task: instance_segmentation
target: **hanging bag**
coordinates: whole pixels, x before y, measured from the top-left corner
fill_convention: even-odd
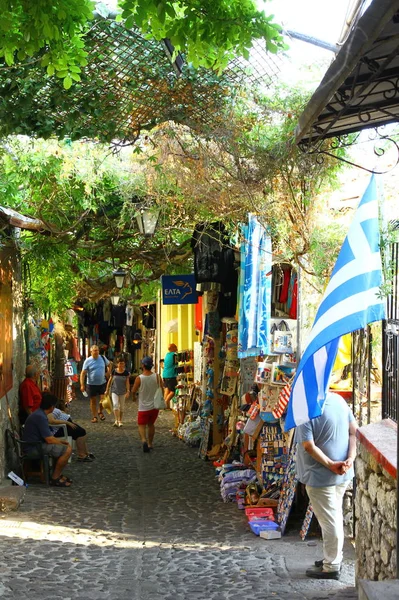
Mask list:
[[[154,398],[154,408],[158,410],[163,410],[167,407],[166,406],[163,395],[163,391],[160,385],[159,379],[159,375],[157,373],[157,377],[158,387],[155,393]]]
[[[280,354],[293,353],[293,335],[286,321],[282,320],[274,330],[273,335],[273,352]]]

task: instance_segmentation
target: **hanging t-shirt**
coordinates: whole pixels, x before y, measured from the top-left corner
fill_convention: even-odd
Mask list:
[[[283,304],[287,302],[289,293],[289,289],[291,276],[291,268],[283,268],[283,282],[280,293],[279,299],[278,301]]]
[[[200,223],[195,226],[191,242],[194,255],[194,271],[196,282],[199,283],[214,282],[222,284],[229,281],[231,274],[234,269],[234,251],[230,245],[228,233],[223,222],[214,222],[212,223]]]
[[[291,276],[289,291],[289,295],[287,304],[288,306],[288,310],[290,318],[295,319],[297,318],[297,305],[298,285],[297,276],[294,272]]]
[[[112,311],[112,306],[111,301],[107,299],[107,300],[104,301],[103,310],[103,318],[105,322],[110,323],[111,319]]]
[[[125,324],[126,314],[126,310],[125,306],[121,305],[117,305],[119,306],[113,306],[112,309],[112,314],[114,325],[117,329],[122,329]]]
[[[132,326],[133,324],[134,310],[132,305],[128,304],[127,303],[126,310],[126,325],[128,326]]]

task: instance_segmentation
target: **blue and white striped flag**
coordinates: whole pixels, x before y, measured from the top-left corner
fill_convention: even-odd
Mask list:
[[[284,429],[288,430],[321,415],[332,369],[335,362],[340,336],[365,327],[369,323],[385,319],[385,300],[379,297],[379,291],[382,281],[382,268],[380,250],[377,185],[373,175],[360,203],[339,255],[314,322],[306,348],[300,361],[292,387]]]

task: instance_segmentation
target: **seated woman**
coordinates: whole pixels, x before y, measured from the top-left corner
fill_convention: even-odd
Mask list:
[[[76,441],[76,445],[78,454],[78,461],[83,462],[92,462],[95,457],[88,450],[86,438],[87,439],[86,430],[72,421],[71,416],[56,407],[48,416],[49,425],[54,437],[63,437],[63,429],[56,425],[66,425],[68,429],[68,434],[72,439]],[[42,396],[50,395],[49,393],[45,392]]]

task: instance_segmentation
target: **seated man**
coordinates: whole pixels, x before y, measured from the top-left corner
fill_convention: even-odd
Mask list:
[[[19,386],[20,410],[20,423],[24,424],[28,416],[33,412],[39,408],[42,398],[42,393],[37,383],[38,376],[39,374],[37,369],[32,365],[27,365],[25,375],[26,373],[26,377]]]
[[[47,415],[53,412],[57,399],[53,394],[46,393],[39,408],[27,417],[22,437],[23,441],[28,442],[26,446],[26,451],[33,459],[37,453],[37,458],[41,457],[36,445],[29,446],[29,442],[33,443],[42,442],[42,453],[53,457],[57,459],[49,484],[58,487],[70,487],[71,481],[66,477],[62,476],[62,472],[67,464],[72,452],[72,448],[67,441],[53,436],[50,430]]]
[[[64,412],[57,407],[55,407],[52,413],[49,413],[47,417],[50,425],[50,430],[55,437],[62,437],[63,433],[63,428],[57,427],[57,425],[66,425],[68,429],[68,434],[72,439],[76,441],[76,445],[78,454],[78,461],[85,462],[92,462],[95,457],[88,451],[86,430],[79,425],[73,422],[70,415]],[[43,393],[43,398],[52,394]]]

